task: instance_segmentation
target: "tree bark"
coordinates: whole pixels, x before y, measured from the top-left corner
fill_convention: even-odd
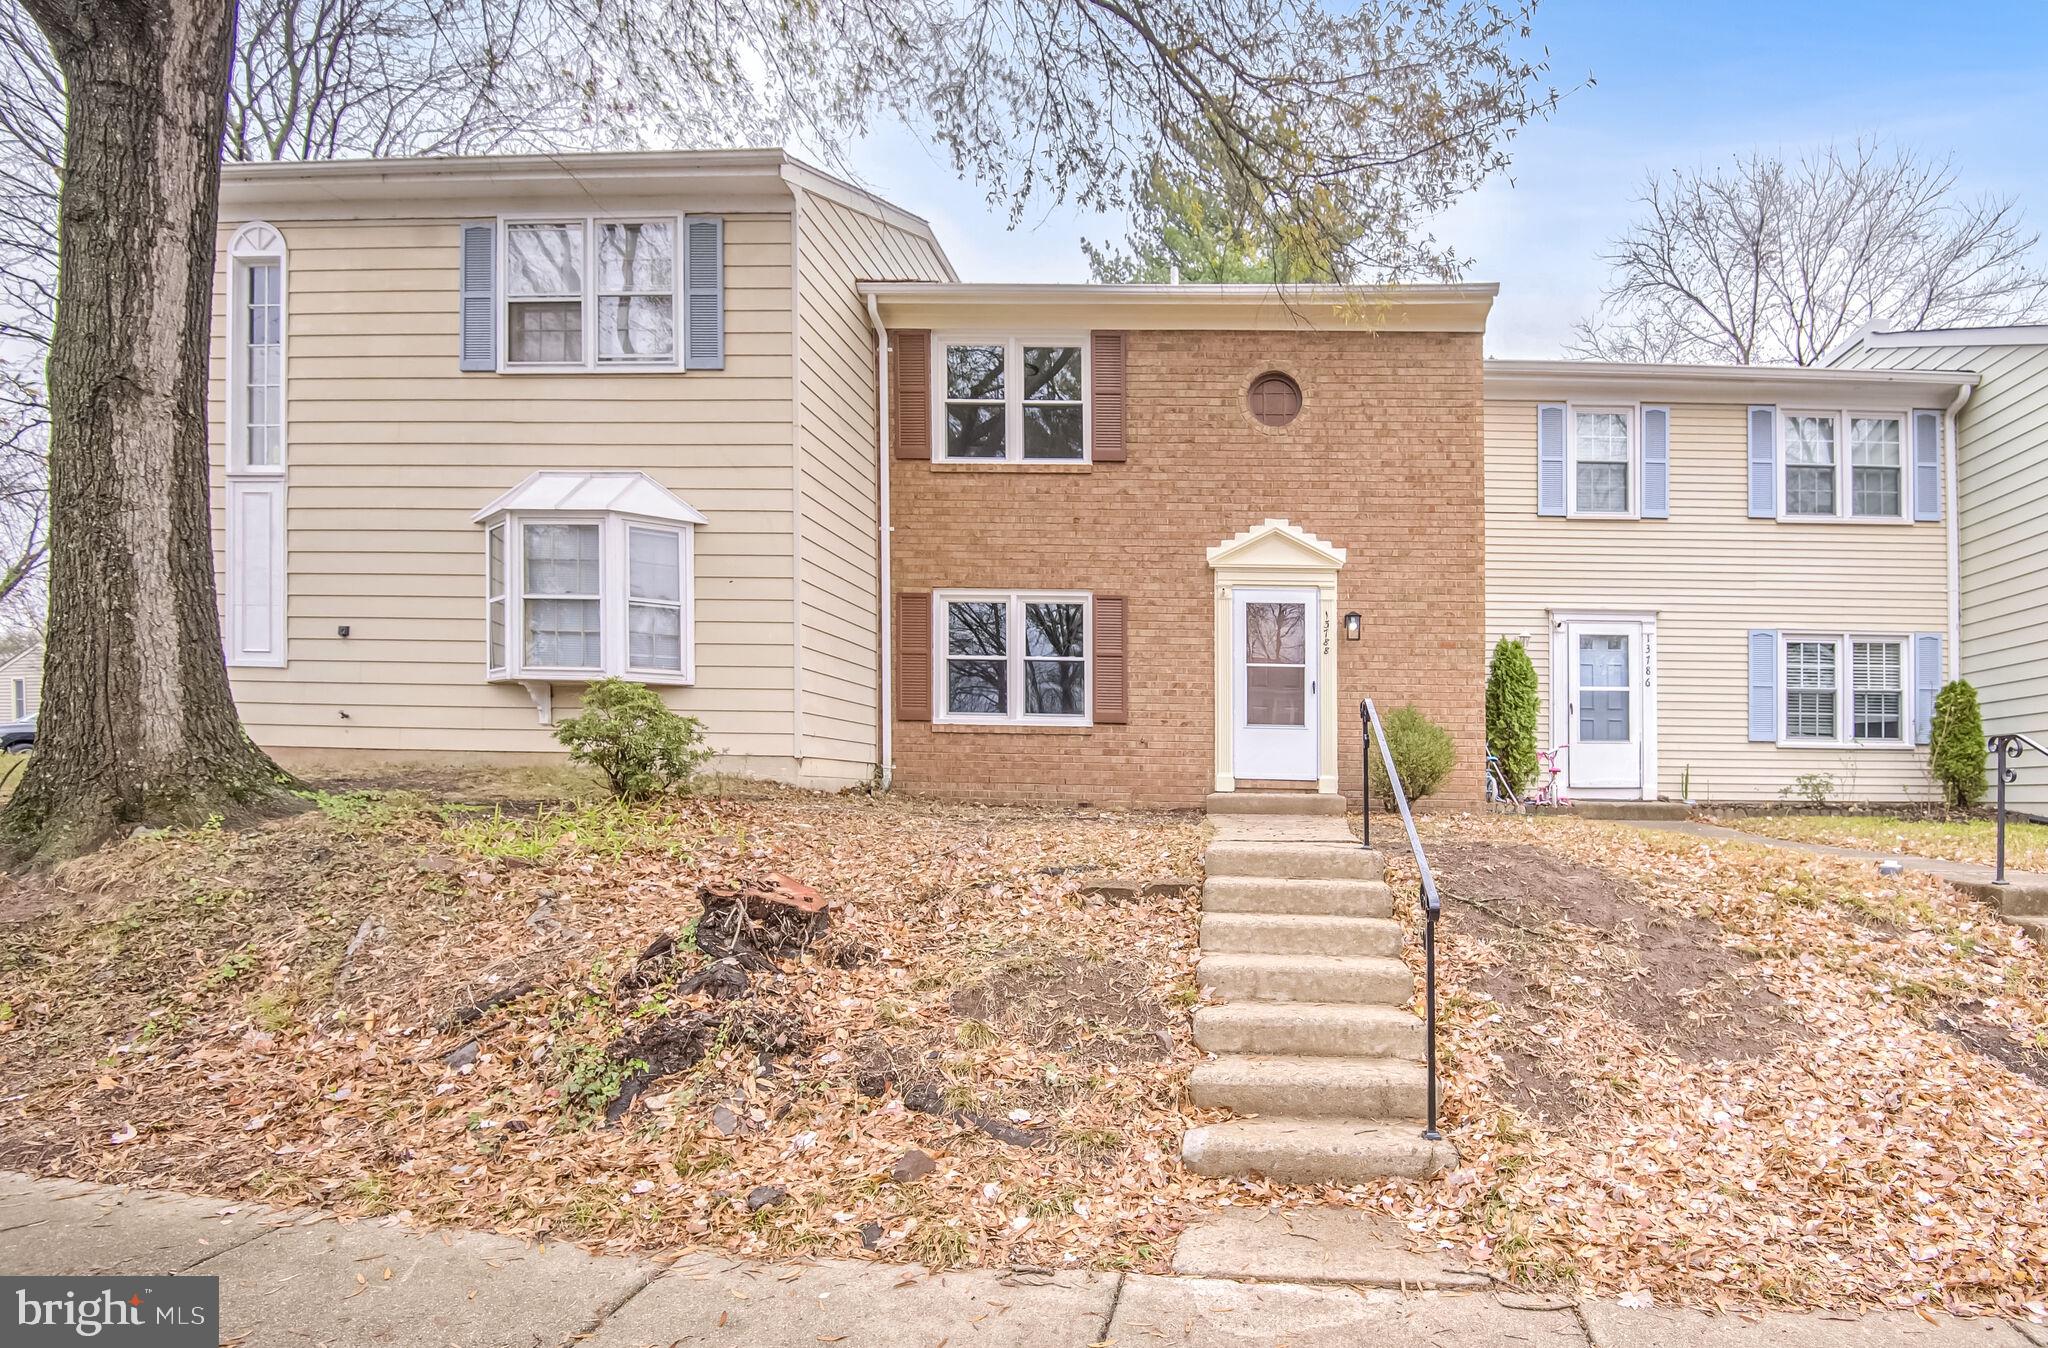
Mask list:
[[[213,566],[207,443],[207,406],[218,179],[234,24],[233,0],[24,0],[64,69],[69,101],[59,223],[58,303],[50,357],[50,615],[37,752],[0,820],[0,840],[16,861],[60,861],[136,824],[184,824],[286,808],[289,780],[242,732],[225,670]]]

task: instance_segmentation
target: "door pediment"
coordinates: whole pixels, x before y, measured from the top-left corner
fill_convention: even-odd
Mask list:
[[[1271,518],[1206,550],[1208,563],[1214,570],[1330,573],[1343,565],[1347,557],[1346,551],[1282,519]]]

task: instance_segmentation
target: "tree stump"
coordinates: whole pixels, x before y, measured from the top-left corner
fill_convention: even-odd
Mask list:
[[[826,933],[830,918],[830,901],[814,889],[781,874],[771,874],[762,881],[738,887],[707,885],[700,893],[701,911],[696,930],[697,947],[713,959],[733,958],[748,969],[772,969],[777,959],[799,955]]]

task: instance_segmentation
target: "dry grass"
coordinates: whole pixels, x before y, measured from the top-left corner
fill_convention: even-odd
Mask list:
[[[864,1252],[934,1262],[1156,1267],[1197,1201],[1175,1191],[1197,902],[1192,895],[1111,902],[1081,892],[1085,875],[1199,874],[1196,818],[978,810],[773,791],[638,809],[586,804],[521,814],[437,808],[417,795],[326,796],[322,810],[243,833],[204,829],[132,840],[5,896],[16,924],[0,972],[0,1166],[135,1182],[562,1238],[618,1249],[712,1244],[755,1255]],[[832,938],[818,950],[755,975],[752,1006],[797,1025],[795,1052],[757,1051],[740,1031],[714,1038],[704,1059],[653,1082],[614,1128],[600,1114],[633,1063],[613,1048],[624,1037],[716,1005],[676,986],[707,960],[689,945],[700,886],[773,872],[808,881],[835,898]],[[682,937],[680,955],[644,987],[619,986],[641,951],[662,932]],[[912,1147],[935,1158],[934,1174],[899,1185],[886,1173]],[[996,1140],[968,1116],[1023,1129],[1027,1146]],[[750,1212],[747,1194],[772,1183],[788,1196]],[[453,1016],[523,988],[459,1027]]]
[[[1989,819],[1953,820],[1847,815],[1810,815],[1758,816],[1737,814],[1713,819],[1718,824],[1770,837],[1988,865],[1995,859],[1995,826]],[[2048,825],[2008,821],[2007,866],[2013,869],[2048,873]]]
[[[1989,909],[1917,874],[1882,880],[1865,866],[1581,821],[1438,820],[1428,826],[1440,846],[1514,843],[1611,882],[1614,901],[1638,908],[1647,927],[1673,923],[1720,948],[1696,992],[1673,983],[1645,1014],[1656,961],[1628,949],[1606,910],[1505,927],[1452,900],[1443,923],[1442,995],[1449,1131],[1463,1158],[1458,1170],[1428,1185],[1389,1185],[1376,1199],[1423,1241],[1457,1251],[1521,1284],[1647,1294],[1662,1302],[1736,1306],[1914,1306],[2048,1318],[2048,956]],[[1749,1004],[1772,1021],[1767,1034],[1728,1037],[1724,1008]],[[1497,996],[1504,964],[1521,993]]]

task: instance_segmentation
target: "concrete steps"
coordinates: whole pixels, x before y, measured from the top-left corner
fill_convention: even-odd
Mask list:
[[[1236,1120],[1192,1129],[1184,1137],[1183,1160],[1193,1172],[1207,1176],[1261,1176],[1281,1183],[1361,1183],[1388,1177],[1422,1178],[1455,1164],[1455,1153],[1447,1142],[1422,1138],[1420,1122],[1405,1120],[1369,1120],[1260,1118]]]
[[[1389,920],[1339,916],[1252,913],[1204,913],[1201,924],[1201,949],[1218,953],[1400,957],[1403,935],[1400,925]]]
[[[1422,1063],[1393,1058],[1311,1057],[1277,1057],[1234,1054],[1200,1064],[1189,1079],[1190,1099],[1200,1108],[1229,1109],[1243,1115],[1300,1118],[1396,1119],[1404,1115],[1426,1090],[1426,1073]]]
[[[1219,876],[1212,873],[1203,887],[1202,902],[1204,913],[1254,913],[1385,918],[1392,914],[1392,894],[1383,880],[1309,880],[1266,877]]]
[[[1396,958],[1348,957],[1221,953],[1203,955],[1197,966],[1197,983],[1226,1001],[1377,1003],[1392,1006],[1405,1006],[1413,996],[1414,976],[1404,961]]]
[[[1209,1056],[1188,1079],[1188,1100],[1197,1108],[1232,1112],[1240,1117],[1187,1132],[1183,1159],[1197,1174],[1259,1176],[1286,1183],[1352,1183],[1390,1176],[1421,1177],[1455,1161],[1449,1145],[1422,1138],[1428,1086],[1423,1025],[1409,1010],[1416,978],[1403,958],[1403,930],[1395,920],[1382,856],[1353,840],[1336,796],[1321,797],[1310,807],[1295,793],[1233,793],[1210,804],[1217,837],[1207,851],[1198,981],[1214,1004],[1199,1006],[1194,1017],[1195,1038]]]
[[[1392,1006],[1336,1003],[1239,1001],[1197,1008],[1193,1020],[1195,1043],[1206,1052],[1217,1054],[1275,1054],[1304,1057],[1408,1058],[1420,1063],[1425,1051],[1423,1022],[1411,1013]]]

